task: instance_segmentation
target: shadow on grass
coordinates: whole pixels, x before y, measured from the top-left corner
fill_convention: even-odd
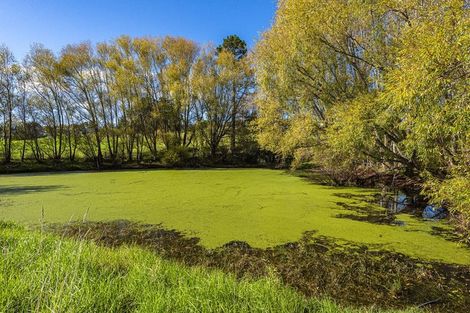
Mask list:
[[[0,186],[0,196],[2,195],[6,196],[7,195],[12,195],[23,194],[39,192],[46,192],[61,189],[67,188],[66,186],[60,185],[48,185],[44,186]]]
[[[346,245],[337,243],[331,238],[315,236],[315,232],[306,232],[300,241],[265,249],[252,248],[247,242],[233,241],[215,249],[207,249],[199,244],[199,239],[195,237],[190,238],[175,230],[164,229],[161,225],[147,225],[124,221],[111,222],[79,222],[62,225],[56,224],[47,226],[50,231],[68,237],[91,240],[104,245],[114,247],[125,244],[138,245],[151,250],[165,258],[177,261],[190,266],[201,266],[220,269],[241,278],[258,278],[274,272],[284,284],[292,287],[307,296],[328,296],[343,304],[363,306],[373,305],[385,308],[398,308],[430,302],[432,310],[438,312],[467,312],[470,305],[470,267],[430,262],[423,262],[398,253],[382,251],[351,243]]]

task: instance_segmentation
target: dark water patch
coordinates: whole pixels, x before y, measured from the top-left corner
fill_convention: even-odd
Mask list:
[[[43,186],[1,186],[0,189],[0,195],[5,195],[3,196],[12,195],[23,194],[39,192],[46,192],[61,189],[67,188],[66,186],[60,185],[47,185]]]
[[[342,202],[338,202],[337,205],[341,207],[342,209],[355,212],[351,214],[345,213],[340,213],[335,215],[336,218],[343,218],[358,221],[381,225],[392,225],[405,226],[404,222],[396,220],[395,214],[392,214],[387,211],[378,209],[370,205],[366,205],[364,206],[347,204]]]
[[[417,195],[408,195],[400,191],[395,191],[391,192],[372,193],[368,192],[364,194],[358,193],[335,193],[334,196],[347,199],[354,200],[358,202],[370,204],[378,206],[384,209],[390,214],[405,213],[410,213],[416,215],[422,212],[421,206],[425,205],[426,202],[420,197]]]
[[[358,214],[381,214],[383,215],[388,213],[384,210],[380,209],[370,205],[356,205],[350,204],[343,202],[336,202],[336,205],[340,206],[343,209],[350,211],[352,211]]]
[[[372,305],[385,308],[401,308],[429,303],[428,308],[436,312],[467,312],[470,305],[470,267],[417,260],[399,253],[378,250],[376,246],[370,247],[353,243],[341,244],[331,238],[315,236],[315,232],[306,232],[300,240],[266,249],[255,248],[244,242],[233,241],[215,249],[204,248],[197,237],[187,237],[178,231],[165,229],[160,225],[144,225],[121,220],[113,222],[79,222],[62,225],[57,224],[47,226],[50,231],[69,237],[91,240],[104,245],[114,247],[124,244],[135,244],[151,250],[165,258],[185,264],[215,268],[234,274],[240,278],[259,278],[274,272],[283,283],[294,288],[307,296],[328,296],[346,305],[368,306]]]
[[[369,205],[362,206],[358,205],[352,205],[340,202],[335,203],[343,209],[354,212],[355,213],[340,213],[335,215],[336,218],[348,219],[351,220],[370,223],[378,225],[406,226],[406,223],[397,219],[395,214],[385,210],[381,210]],[[431,231],[404,229],[408,232],[426,232],[434,236],[440,237],[448,241],[465,243],[464,240],[465,238],[454,228],[438,226],[431,226]],[[417,220],[424,220],[420,215],[416,214],[411,216]]]
[[[338,202],[337,204],[343,208],[366,216],[354,216],[350,214],[340,214],[336,217],[343,218],[348,218],[356,220],[367,221],[378,224],[403,225],[404,222],[396,221],[395,215],[401,213],[406,213],[417,219],[422,220],[423,214],[423,208],[428,205],[424,198],[416,194],[407,194],[401,191],[393,190],[395,191],[384,191],[380,193],[369,194],[347,193],[334,193],[335,196],[356,201],[353,203]]]
[[[331,186],[335,185],[335,182],[329,176],[324,173],[320,171],[310,171],[298,170],[296,171],[287,171],[285,172],[289,175],[294,175],[304,180],[309,183],[317,185],[317,184],[327,186]]]
[[[380,225],[406,226],[405,222],[396,219],[396,215],[398,213],[380,208],[372,204],[366,204],[358,205],[341,202],[337,202],[336,204],[345,210],[353,212],[354,213],[340,213],[335,215],[336,218],[348,219],[356,221],[365,222]],[[435,226],[431,226],[431,235],[440,237],[448,241],[465,243],[470,247],[469,243],[465,241],[465,237],[456,229],[452,227]],[[428,221],[423,218],[419,211],[408,210],[406,214],[410,214],[412,218],[421,221]],[[420,232],[423,230],[415,230],[405,229],[405,231],[416,231]],[[400,211],[399,213],[404,213],[404,211]]]
[[[376,195],[375,194],[365,193],[361,193],[355,192],[353,193],[345,192],[343,193],[334,193],[333,195],[337,197],[348,199],[350,199],[363,202],[371,202],[375,200]]]
[[[404,226],[405,224],[404,222],[400,221],[396,221],[394,217],[392,216],[383,216],[369,215],[363,216],[365,215],[343,214],[338,214],[334,216],[338,218],[348,219],[356,221],[365,222],[381,225],[391,225]]]
[[[447,228],[439,226],[432,226],[431,230],[432,228],[431,234],[435,236],[438,236],[446,240],[451,241],[458,242],[462,242],[462,236],[455,229],[451,228]]]

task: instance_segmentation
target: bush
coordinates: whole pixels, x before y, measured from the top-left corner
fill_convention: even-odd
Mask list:
[[[164,152],[162,158],[162,163],[166,166],[183,166],[188,165],[188,163],[191,158],[191,152],[189,148],[181,146],[177,146],[169,149]]]

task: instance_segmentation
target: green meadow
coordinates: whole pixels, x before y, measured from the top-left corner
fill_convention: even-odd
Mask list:
[[[341,243],[351,242],[367,245],[375,249],[393,250],[410,256],[427,260],[470,265],[470,250],[440,235],[434,229],[447,229],[451,227],[443,222],[426,221],[407,214],[400,214],[396,219],[404,223],[388,225],[342,217],[339,214],[360,214],[346,209],[337,203],[341,202],[360,209],[371,205],[359,199],[378,191],[368,189],[331,187],[315,184],[280,170],[254,169],[215,169],[210,170],[155,170],[141,171],[53,173],[7,175],[0,177],[0,219],[26,224],[52,223],[86,219],[95,221],[125,219],[150,224],[162,224],[165,228],[179,230],[188,236],[200,238],[202,245],[209,248],[217,247],[234,240],[245,241],[255,247],[265,248],[299,240],[305,231],[315,231],[315,235],[329,237]],[[385,210],[377,206],[376,211]]]

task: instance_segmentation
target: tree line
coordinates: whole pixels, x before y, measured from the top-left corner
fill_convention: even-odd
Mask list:
[[[446,204],[470,221],[470,107],[469,103],[470,59],[470,23],[468,2],[459,0],[280,0],[273,26],[262,35],[252,54],[247,52],[246,43],[236,36],[228,36],[220,47],[202,47],[184,38],[132,38],[124,36],[107,43],[69,45],[58,55],[39,45],[33,47],[23,63],[19,64],[5,46],[0,49],[0,106],[2,122],[3,161],[10,162],[13,146],[20,150],[22,160],[27,146],[35,159],[75,159],[77,150],[100,166],[105,158],[113,162],[140,160],[144,158],[178,160],[191,152],[209,160],[240,154],[251,155],[256,162],[262,151],[268,151],[292,167],[314,164],[342,184],[373,175],[403,176],[421,187],[425,196],[433,202]]]
[[[84,158],[94,161],[99,169],[105,160],[115,162],[142,160],[146,157],[154,161],[162,156],[176,162],[187,155],[197,153],[203,157],[214,159],[219,158],[222,144],[226,149],[225,153],[233,156],[254,142],[246,134],[246,129],[254,113],[251,100],[254,89],[254,73],[247,54],[246,43],[237,36],[228,36],[219,47],[202,47],[188,39],[171,37],[159,38],[134,38],[123,36],[113,41],[93,45],[88,42],[66,46],[58,56],[42,45],[35,44],[22,63],[17,62],[12,53],[6,46],[0,46],[0,105],[3,146],[3,162],[10,163],[15,148],[20,160],[24,162],[27,150],[37,162],[48,159],[76,161],[78,151]]]

